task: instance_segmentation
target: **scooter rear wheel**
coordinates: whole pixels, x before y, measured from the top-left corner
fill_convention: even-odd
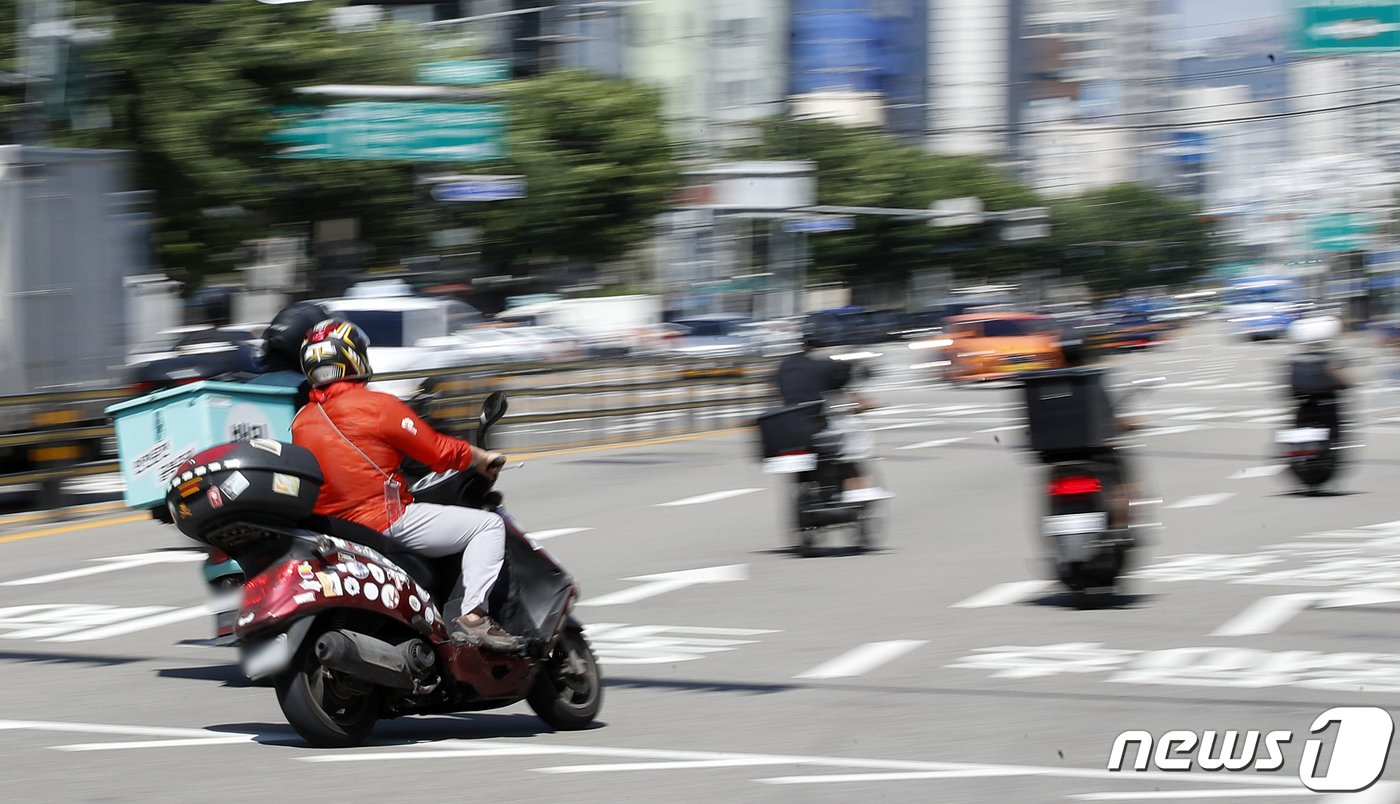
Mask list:
[[[277,677],[275,685],[279,704],[290,725],[312,746],[327,748],[353,747],[363,744],[375,725],[381,708],[381,692],[376,688],[358,689],[337,674],[321,665],[315,654],[316,637],[309,635],[302,644],[290,668]]]
[[[541,668],[527,699],[529,706],[541,719],[557,730],[580,730],[592,724],[601,708],[603,689],[601,674],[595,655],[581,631],[568,629],[561,634],[552,653]]]

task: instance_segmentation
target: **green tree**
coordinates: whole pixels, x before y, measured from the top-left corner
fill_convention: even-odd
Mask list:
[[[923,210],[938,200],[977,195],[990,211],[1036,205],[1036,195],[975,158],[938,156],[904,144],[877,130],[851,128],[826,122],[778,118],[764,125],[762,144],[744,151],[750,158],[810,160],[816,164],[818,201],[821,205]],[[819,235],[811,240],[817,277],[863,283],[904,281],[912,271],[928,268],[947,268],[964,277],[1002,276],[1016,273],[1038,261],[1041,248],[1003,245],[994,224],[952,228],[933,228],[924,220],[862,214],[850,232]]]
[[[460,219],[485,229],[484,257],[494,266],[507,267],[533,262],[571,259],[599,263],[621,258],[652,234],[652,220],[666,209],[679,183],[679,169],[662,119],[660,93],[636,83],[609,79],[577,71],[557,71],[515,83],[506,90],[511,112],[507,159],[498,169],[526,177],[528,197],[459,211]]]
[[[102,82],[111,127],[58,132],[57,144],[134,150],[139,157],[138,185],[157,192],[159,261],[172,276],[189,282],[210,271],[227,269],[245,240],[267,234],[274,225],[337,217],[360,217],[364,237],[389,253],[413,243],[418,237],[410,168],[404,165],[362,162],[320,163],[276,159],[269,135],[277,128],[276,107],[308,102],[295,88],[322,83],[402,83],[413,78],[412,31],[388,26],[344,33],[326,24],[331,3],[272,6],[240,0],[222,0],[205,5],[106,4],[98,0],[82,0],[77,13],[110,25],[112,38],[88,54],[89,79]]]
[[[1142,185],[1124,184],[1097,190],[1052,204],[1053,233],[1051,242],[1061,261],[1061,275],[1081,279],[1097,290],[1112,292],[1154,285],[1173,285],[1187,282],[1207,272],[1212,255],[1211,226],[1201,219],[1195,206]]]

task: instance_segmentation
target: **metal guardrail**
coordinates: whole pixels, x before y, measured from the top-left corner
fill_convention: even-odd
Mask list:
[[[756,410],[776,400],[771,385],[776,358],[737,358],[686,360],[639,357],[562,363],[473,365],[378,374],[375,382],[422,381],[422,391],[410,403],[442,431],[465,438],[475,430],[477,414],[487,394],[501,390],[511,395],[511,410],[498,429],[504,449],[533,452],[613,443],[717,429],[749,421]],[[118,472],[117,461],[109,457],[116,431],[100,411],[108,405],[136,397],[132,389],[115,387],[0,396],[0,412],[28,414],[34,429],[0,434],[0,451],[29,458],[22,470],[0,475],[0,488],[40,484],[42,508],[63,507],[63,481]],[[570,428],[571,439],[535,429],[540,425],[591,422],[594,428]]]

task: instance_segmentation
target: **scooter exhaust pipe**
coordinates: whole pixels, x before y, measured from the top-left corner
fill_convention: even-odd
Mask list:
[[[343,629],[324,633],[315,644],[316,657],[323,666],[380,686],[409,691],[415,690],[417,682],[432,666],[432,652],[418,640],[411,640],[397,646],[366,635]]]

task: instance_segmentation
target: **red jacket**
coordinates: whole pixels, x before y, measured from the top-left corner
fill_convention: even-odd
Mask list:
[[[436,471],[468,469],[472,462],[472,447],[468,442],[438,433],[395,396],[369,390],[361,383],[340,382],[312,392],[310,403],[299,411],[292,424],[293,442],[314,452],[325,479],[314,509],[316,513],[348,519],[383,532],[392,524],[384,500],[385,473],[401,484],[402,507],[413,502],[399,467],[406,455]],[[345,439],[349,439],[368,459],[358,453]],[[346,436],[337,434],[327,418]]]

